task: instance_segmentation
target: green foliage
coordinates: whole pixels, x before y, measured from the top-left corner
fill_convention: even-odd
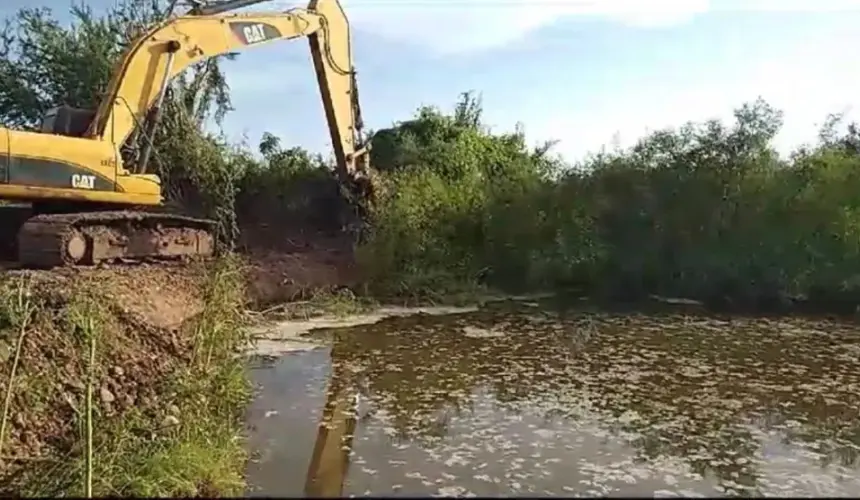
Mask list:
[[[112,16],[95,20],[89,8],[77,6],[72,8],[72,15],[76,22],[72,28],[64,27],[52,17],[51,10],[44,8],[23,9],[14,17],[6,21],[0,40],[0,121],[9,126],[31,129],[37,127],[43,114],[51,107],[62,104],[89,109],[97,108],[99,95],[109,78],[113,62],[120,56],[122,35],[117,19]]]
[[[521,128],[511,134],[493,135],[481,124],[481,103],[471,92],[462,95],[454,113],[449,116],[434,108],[420,108],[415,119],[376,134],[372,150],[374,166],[385,172],[385,195],[375,207],[371,232],[360,256],[378,290],[385,294],[413,294],[417,291],[456,292],[480,282],[517,289],[544,287],[549,274],[564,279],[572,278],[600,253],[588,229],[591,223],[582,207],[570,206],[569,187],[553,181],[560,175],[563,163],[549,156],[549,147],[528,148]]]
[[[860,154],[857,126],[849,125],[843,133],[839,116],[830,117],[818,146],[800,150],[789,160],[781,159],[770,144],[782,125],[782,114],[760,99],[739,108],[731,125],[714,121],[655,132],[627,150],[605,151],[573,166],[549,156],[550,146],[529,150],[519,129],[515,134],[493,134],[480,124],[480,101],[465,93],[452,114],[422,107],[413,119],[376,134],[373,162],[385,175],[386,193],[375,210],[372,230],[360,253],[378,293],[409,294],[479,284],[515,291],[577,286],[618,297],[657,293],[758,304],[785,300],[790,296],[853,296],[857,289],[860,218]]]
[[[340,192],[335,172],[320,155],[312,155],[300,148],[284,148],[277,137],[267,133],[261,139],[259,150],[262,160],[257,160],[248,152],[237,154],[244,165],[241,179],[237,180],[237,197],[235,207],[242,227],[257,229],[263,227],[280,230],[282,238],[284,230],[340,230],[343,224],[341,216],[348,207]]]

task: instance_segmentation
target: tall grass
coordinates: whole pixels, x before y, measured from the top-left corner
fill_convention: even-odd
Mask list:
[[[3,403],[2,414],[0,418],[0,458],[4,447],[11,403],[26,334],[31,325],[36,307],[30,296],[29,284],[24,278],[12,285],[8,284],[2,292],[4,300],[3,314],[5,322],[7,322],[10,331],[16,332],[14,357],[10,366]]]

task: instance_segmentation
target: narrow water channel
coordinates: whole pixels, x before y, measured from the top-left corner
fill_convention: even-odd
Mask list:
[[[852,324],[820,320],[722,317],[671,313],[613,313],[521,307],[513,310],[496,308],[455,315],[393,318],[372,325],[315,331],[321,347],[254,362],[253,377],[260,391],[249,413],[250,445],[255,455],[247,473],[252,495],[541,495],[805,495],[852,496],[860,492],[860,329]]]

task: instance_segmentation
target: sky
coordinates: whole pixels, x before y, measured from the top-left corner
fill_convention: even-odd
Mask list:
[[[800,144],[814,141],[827,113],[844,112],[853,118],[860,107],[860,0],[341,0],[352,24],[353,49],[365,125],[376,130],[410,118],[422,104],[451,110],[461,92],[473,90],[482,96],[486,123],[499,131],[512,130],[520,121],[530,142],[559,140],[556,151],[572,161],[612,143],[626,147],[651,130],[714,118],[731,119],[733,109],[760,96],[784,112],[785,124],[775,144],[785,154]],[[248,49],[226,67],[235,109],[225,120],[225,132],[234,139],[246,138],[253,145],[266,130],[281,137],[282,144],[328,154],[330,146],[307,43],[297,40]],[[71,0],[0,0],[0,17],[27,3],[52,7],[60,18],[67,12]],[[252,10],[301,6],[298,2],[275,0]],[[93,5],[107,5],[113,0],[94,0]]]

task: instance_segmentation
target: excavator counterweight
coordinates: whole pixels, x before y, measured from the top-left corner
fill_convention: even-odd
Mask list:
[[[152,138],[171,79],[191,65],[213,57],[277,41],[308,38],[340,180],[362,183],[367,150],[361,144],[361,120],[351,48],[349,22],[338,0],[312,0],[307,8],[275,13],[224,13],[261,0],[233,0],[225,3],[197,7],[183,15],[173,16],[153,26],[131,43],[114,70],[105,96],[96,110],[80,110],[62,106],[48,111],[38,132],[0,128],[0,199],[32,204],[32,217],[16,228],[18,261],[25,267],[48,267],[73,264],[91,264],[108,260],[213,255],[215,247],[214,222],[165,212],[160,177],[147,173],[152,151]],[[120,151],[134,131],[144,146],[135,158],[124,158]]]

